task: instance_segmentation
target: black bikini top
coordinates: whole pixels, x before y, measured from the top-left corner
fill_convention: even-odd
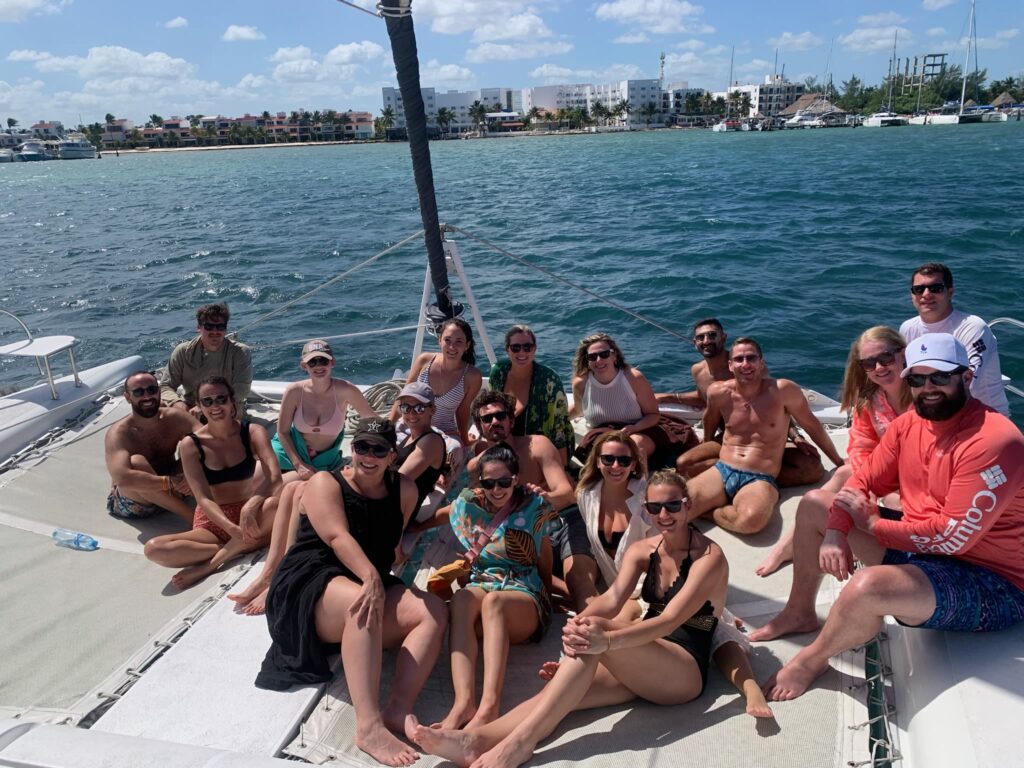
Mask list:
[[[606,538],[603,529],[598,528],[598,537],[602,546],[608,553],[613,554],[617,551],[622,539],[626,531],[614,531],[611,535],[610,539]]]
[[[205,463],[205,452],[199,439],[193,432],[189,434],[197,448],[206,479],[210,486],[247,479],[253,477],[256,465],[256,461],[251,449],[249,425],[248,420],[241,423],[240,435],[246,454],[244,459],[234,466],[221,469],[211,469]]]
[[[693,561],[688,551],[686,558],[680,563],[678,576],[662,596],[657,593],[659,566],[661,542],[651,554],[647,571],[641,589],[641,598],[650,605],[649,615],[656,615],[661,613],[664,608],[681,589],[685,586]],[[709,599],[693,616],[713,615],[715,609]],[[691,536],[694,529],[691,524]]]

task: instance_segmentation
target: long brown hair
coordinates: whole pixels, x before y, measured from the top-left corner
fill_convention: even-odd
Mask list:
[[[873,341],[886,344],[889,350],[897,353],[906,349],[907,342],[899,332],[888,326],[879,325],[867,329],[852,343],[849,354],[842,388],[841,410],[852,412],[868,405],[879,387],[869,379],[860,362],[860,348],[863,343]],[[901,385],[899,403],[902,410],[909,406],[912,397],[909,388],[904,381]]]
[[[598,465],[601,449],[606,444],[612,442],[624,445],[628,448],[633,459],[629,478],[640,478],[646,476],[647,472],[646,459],[635,443],[621,431],[616,430],[603,433],[594,442],[585,464],[581,471],[576,489],[578,493],[592,486],[603,478]]]
[[[581,376],[588,371],[587,349],[590,345],[600,342],[605,342],[612,351],[616,369],[628,368],[628,366],[620,349],[612,337],[605,332],[598,332],[590,335],[581,340],[574,356],[574,375]]]

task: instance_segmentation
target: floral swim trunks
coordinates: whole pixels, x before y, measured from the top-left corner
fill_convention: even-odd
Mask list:
[[[121,519],[142,519],[151,517],[165,510],[161,507],[129,498],[121,494],[117,487],[113,486],[108,495],[106,505],[107,513],[114,517]]]

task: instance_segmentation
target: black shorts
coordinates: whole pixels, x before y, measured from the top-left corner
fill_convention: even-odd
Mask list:
[[[550,536],[554,557],[554,571],[557,575],[562,573],[561,563],[569,557],[582,556],[593,557],[586,526],[577,505],[573,504],[563,509],[559,513],[563,524]]]

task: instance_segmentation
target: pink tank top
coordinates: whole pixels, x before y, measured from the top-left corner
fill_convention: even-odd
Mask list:
[[[326,422],[315,425],[310,424],[303,415],[303,400],[304,390],[300,394],[300,400],[293,417],[293,424],[300,433],[307,434],[315,434],[338,435],[344,430],[345,422],[345,414],[339,406],[336,397],[334,398],[335,408],[331,416]]]

